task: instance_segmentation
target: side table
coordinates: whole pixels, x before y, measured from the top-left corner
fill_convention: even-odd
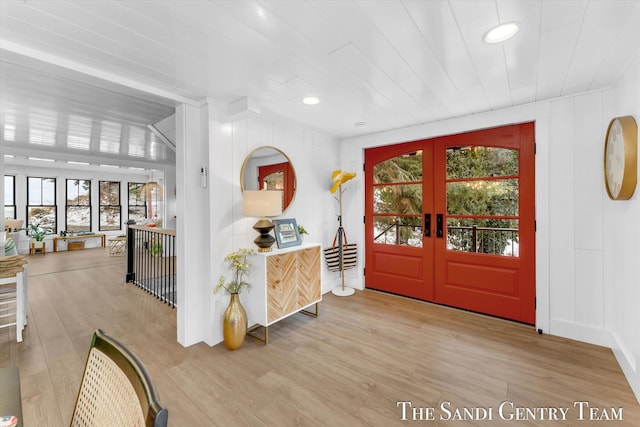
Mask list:
[[[30,249],[29,253],[30,255],[34,255],[37,253],[46,254],[46,243],[43,241],[41,246],[36,247],[36,243],[34,242],[30,242]]]
[[[114,256],[118,256],[125,255],[126,251],[126,237],[119,236],[121,237],[111,238],[113,239],[108,239],[108,243],[109,255]]]

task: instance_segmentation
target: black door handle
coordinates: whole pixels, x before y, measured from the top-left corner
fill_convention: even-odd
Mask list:
[[[431,214],[424,214],[424,237],[430,237],[431,235]]]
[[[443,230],[443,214],[437,214],[436,217],[436,236],[441,239],[444,235]]]

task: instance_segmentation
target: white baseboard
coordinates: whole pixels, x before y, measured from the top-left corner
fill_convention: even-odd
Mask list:
[[[614,355],[639,403],[640,403],[640,374],[635,356],[613,331],[606,330],[582,325],[578,325],[560,320],[551,320],[550,325],[550,334],[606,347],[612,349]]]
[[[619,349],[612,349],[621,368],[639,404],[640,404],[640,372],[633,369],[629,364],[627,359]]]
[[[612,350],[638,402],[640,404],[640,372],[638,369],[636,358],[633,353],[619,337],[614,331],[612,337],[615,343]]]
[[[638,374],[637,366],[637,362],[636,358],[631,350],[615,331],[611,333],[614,341],[612,349],[620,353],[621,358],[623,358],[626,364],[631,368],[634,373]]]

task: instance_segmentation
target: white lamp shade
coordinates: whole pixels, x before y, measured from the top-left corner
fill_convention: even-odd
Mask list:
[[[253,190],[245,190],[243,193],[243,211],[245,216],[259,217],[276,216],[282,214],[283,195],[283,191]]]
[[[22,225],[24,221],[21,219],[11,219],[7,218],[6,220],[5,218],[5,227],[9,229],[16,229],[22,227]]]

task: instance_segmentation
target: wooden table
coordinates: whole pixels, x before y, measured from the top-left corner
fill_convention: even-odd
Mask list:
[[[19,372],[17,367],[7,367],[5,368],[0,368],[0,416],[5,416],[12,415],[18,418],[18,426],[23,426],[22,418],[23,419],[22,411]]]
[[[58,241],[61,240],[66,241],[77,240],[95,238],[101,238],[101,243],[102,247],[106,247],[106,235],[102,233],[95,233],[93,234],[75,235],[61,236],[57,236],[53,237],[53,252],[57,252],[58,245]]]

